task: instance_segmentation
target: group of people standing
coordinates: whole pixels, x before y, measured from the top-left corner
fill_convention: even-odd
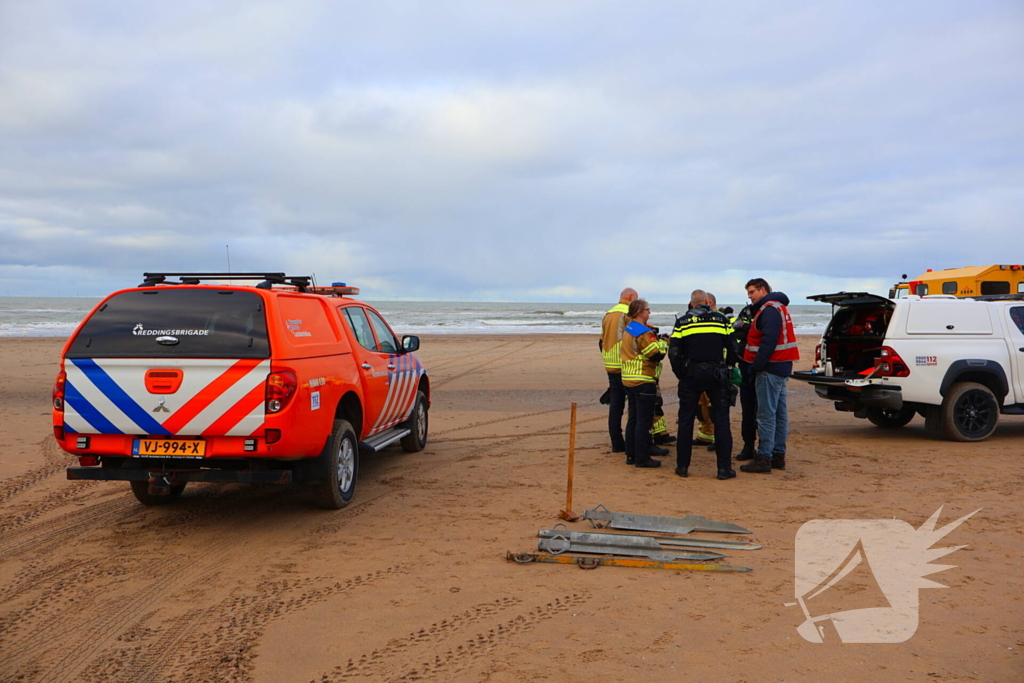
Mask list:
[[[741,435],[744,446],[735,459],[748,462],[739,468],[749,473],[770,473],[774,469],[784,469],[788,430],[788,417],[786,384],[799,354],[786,294],[773,291],[763,278],[752,279],[745,286],[750,303],[734,318],[719,310],[714,295],[701,289],[692,291],[688,311],[677,319],[670,335],[649,324],[650,306],[632,287],[621,291],[619,303],[604,315],[600,347],[608,378],[609,430],[613,452],[625,453],[627,464],[642,468],[657,468],[668,451],[654,442],[655,435],[665,430],[663,418],[659,419],[661,403],[660,382],[662,362],[666,355],[679,382],[678,434],[675,474],[687,478],[694,445],[711,445],[717,455],[717,479],[731,479],[737,475],[732,466],[733,439],[728,414],[738,389],[742,411]],[[714,428],[703,428],[695,440],[692,434],[695,417],[703,405]],[[621,423],[624,411],[628,413],[624,431]]]

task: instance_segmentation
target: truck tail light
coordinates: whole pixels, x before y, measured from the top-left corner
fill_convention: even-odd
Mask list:
[[[297,378],[294,372],[287,371],[271,372],[266,381],[265,404],[265,413],[276,413],[281,411],[287,406],[297,389]]]
[[[815,365],[820,364],[822,359],[821,356],[822,346],[820,343],[815,346]]]
[[[873,376],[880,377],[886,376],[891,377],[906,377],[910,375],[910,369],[896,351],[884,345],[881,349],[879,358],[875,360],[876,371]]]
[[[52,391],[52,401],[54,409],[59,412],[64,412],[64,403],[66,379],[66,374],[64,371],[60,371],[57,376]]]

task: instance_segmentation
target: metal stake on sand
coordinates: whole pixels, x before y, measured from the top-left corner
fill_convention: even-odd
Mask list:
[[[572,402],[571,407],[568,459],[567,499],[565,509],[559,511],[558,517],[567,521],[576,521],[580,519],[580,516],[572,510],[572,499],[575,441],[577,404]]]

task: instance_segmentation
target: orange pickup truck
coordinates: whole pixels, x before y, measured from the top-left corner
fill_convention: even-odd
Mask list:
[[[418,336],[397,337],[376,309],[350,297],[359,291],[341,284],[314,288],[309,277],[270,273],[146,273],[142,285],[110,294],[89,313],[66,343],[53,393],[53,434],[62,448],[79,459],[79,466],[67,468],[68,479],[127,480],[137,500],[146,505],[162,504],[180,496],[189,481],[311,484],[321,508],[344,508],[354,496],[360,456],[398,442],[409,452],[421,451],[427,442],[430,383],[425,369],[417,357]]]

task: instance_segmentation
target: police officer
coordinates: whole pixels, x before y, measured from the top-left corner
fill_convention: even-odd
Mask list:
[[[757,421],[757,400],[754,382],[755,377],[750,364],[744,361],[741,356],[739,363],[739,367],[741,375],[741,383],[739,387],[740,400],[742,413],[741,432],[743,447],[736,457],[737,461],[745,461],[753,459],[756,451]],[[745,348],[748,334],[754,315],[752,303],[743,308],[733,322],[733,336],[739,349]]]
[[[721,313],[712,309],[706,292],[700,289],[692,291],[689,310],[677,321],[670,340],[668,354],[673,371],[679,380],[678,388],[679,402],[679,437],[677,443],[677,458],[676,475],[687,478],[693,444],[690,438],[701,392],[706,392],[709,398],[715,430],[715,446],[719,479],[735,478],[736,473],[731,466],[732,437],[729,422],[728,374],[726,366],[736,363],[737,353],[728,319]]]
[[[644,299],[637,299],[629,304],[627,323],[623,331],[620,345],[621,377],[628,403],[628,415],[624,437],[625,443],[626,463],[641,468],[655,468],[661,466],[661,462],[652,458],[652,452],[668,455],[668,450],[655,448],[651,441],[651,427],[654,415],[657,392],[658,366],[665,355],[667,344],[664,340],[658,338],[656,329],[647,324],[651,310]]]

